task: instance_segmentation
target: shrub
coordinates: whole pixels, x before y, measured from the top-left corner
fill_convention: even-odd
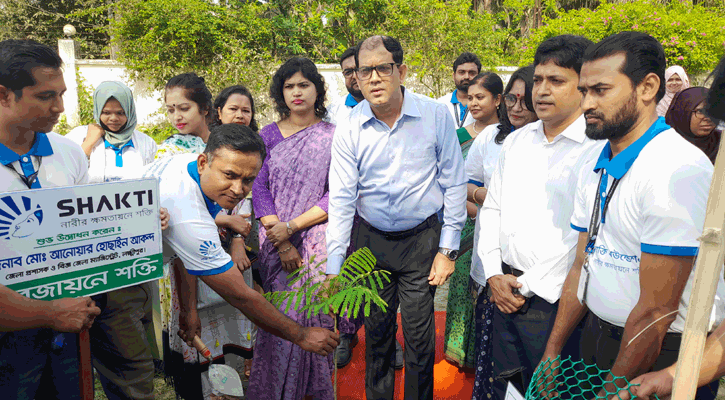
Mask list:
[[[687,6],[679,2],[674,1],[664,5],[657,1],[649,0],[637,2],[615,4],[603,3],[594,10],[586,9],[573,10],[562,13],[557,18],[544,18],[545,25],[532,33],[529,38],[522,40],[521,53],[521,65],[532,62],[536,48],[543,40],[561,34],[575,34],[584,36],[596,42],[612,34],[630,30],[648,33],[660,41],[664,48],[669,65],[682,65],[689,74],[709,72],[717,63],[725,51],[725,16],[716,9],[698,6]]]

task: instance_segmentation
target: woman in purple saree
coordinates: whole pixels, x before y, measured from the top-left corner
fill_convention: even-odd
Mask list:
[[[282,120],[266,126],[260,132],[269,152],[253,188],[253,201],[255,216],[260,219],[259,233],[260,243],[260,272],[265,292],[293,290],[302,283],[289,287],[288,274],[308,263],[311,257],[315,257],[314,265],[327,258],[325,238],[327,223],[328,191],[328,176],[334,125],[321,121],[326,113],[324,105],[325,93],[324,80],[310,60],[303,58],[291,58],[274,75],[270,93]],[[247,398],[262,400],[298,400],[306,397],[325,400],[334,398],[331,378],[333,369],[332,354],[326,357],[306,352],[290,342],[278,338],[260,329],[258,333]],[[333,327],[333,319],[327,315],[319,315],[306,318],[306,314],[291,309],[286,315],[303,326]],[[323,280],[324,274],[310,279]],[[317,267],[324,273],[324,263]]]

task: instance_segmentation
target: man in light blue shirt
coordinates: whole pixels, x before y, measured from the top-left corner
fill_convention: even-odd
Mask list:
[[[461,151],[455,135],[454,121],[444,104],[407,92],[400,84],[408,71],[403,62],[403,51],[398,41],[389,37],[374,36],[361,42],[356,53],[357,78],[365,100],[353,109],[349,119],[337,126],[333,142],[329,182],[330,190],[329,224],[327,232],[328,261],[327,275],[339,274],[350,241],[354,213],[358,212],[362,222],[354,231],[356,247],[369,247],[377,260],[376,268],[389,271],[391,280],[378,292],[388,305],[386,313],[373,306],[369,317],[365,317],[366,341],[366,393],[368,399],[392,399],[394,391],[393,360],[397,309],[400,304],[402,314],[406,362],[405,399],[433,399],[433,375],[435,336],[433,299],[436,286],[443,284],[453,272],[462,229],[466,218],[466,179]]]

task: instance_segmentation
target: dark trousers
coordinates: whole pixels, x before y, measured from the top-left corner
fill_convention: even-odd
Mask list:
[[[520,311],[510,314],[503,313],[496,307],[493,320],[493,356],[494,360],[493,371],[494,379],[493,386],[495,397],[504,400],[507,385],[509,381],[524,395],[533,375],[545,351],[547,341],[556,318],[559,302],[552,304],[535,294]],[[578,348],[581,336],[581,330],[579,326],[570,337],[562,352],[562,358],[571,357],[578,360],[579,354]]]
[[[435,286],[429,285],[428,278],[433,260],[438,250],[441,226],[437,219],[428,219],[425,228],[410,236],[393,238],[363,223],[359,224],[355,236],[355,242],[358,248],[368,247],[377,260],[376,269],[389,271],[390,283],[383,280],[384,286],[378,293],[388,306],[385,312],[373,305],[369,316],[364,319],[366,334],[366,395],[368,400],[393,400],[395,380],[394,363],[397,308],[401,308],[403,330],[405,342],[405,380],[404,397],[408,400],[433,400],[433,373],[435,349],[434,302]]]
[[[493,387],[496,398],[504,400],[507,384],[510,380],[516,387],[524,395],[534,371],[543,355],[549,335],[555,321],[558,303],[552,304],[535,295],[527,300],[528,309],[510,314],[503,313],[496,307],[493,320],[493,355],[494,359],[493,372],[494,378]]]
[[[73,333],[60,333],[50,329],[42,328],[3,333],[0,333],[0,398],[8,399],[27,400],[40,399],[47,400],[73,400],[80,399],[77,334]]]
[[[92,297],[102,310],[101,314],[96,318],[90,330],[91,346],[94,367],[99,373],[102,385],[109,400],[145,400],[154,398],[154,391],[153,381],[155,369],[144,326],[144,322],[148,320],[151,312],[151,283],[144,283]]]
[[[581,355],[586,364],[596,364],[599,369],[608,370],[613,366],[619,352],[624,329],[602,320],[590,311],[585,318],[581,344]],[[665,369],[677,361],[681,340],[681,333],[667,333],[664,338],[659,356],[648,372]],[[699,400],[711,400],[716,398],[718,387],[718,380],[698,389],[695,398]],[[595,385],[600,382],[594,381]]]

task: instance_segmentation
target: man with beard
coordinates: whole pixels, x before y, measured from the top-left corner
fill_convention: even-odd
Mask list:
[[[725,323],[721,323],[716,330],[709,335],[705,346],[703,359],[700,368],[698,387],[706,385],[717,380],[725,374]],[[640,386],[632,388],[632,393],[639,398],[647,399],[654,398],[655,393],[660,399],[670,395],[673,389],[676,368],[676,364],[672,364],[668,368],[655,372],[648,373],[634,379],[631,384],[639,384]],[[725,121],[725,56],[710,76],[713,80],[707,100],[707,114],[715,120]],[[623,400],[630,399],[629,393],[620,393]]]
[[[340,60],[344,82],[348,92],[348,94],[335,101],[328,109],[328,114],[332,123],[336,125],[348,119],[351,111],[357,104],[364,100],[363,95],[359,87],[355,75],[356,70],[355,57],[356,47],[354,46],[349,48],[341,55]]]
[[[437,99],[440,102],[446,105],[453,118],[457,129],[471,124],[475,121],[468,111],[467,104],[468,99],[467,95],[468,87],[475,76],[479,75],[481,68],[481,63],[479,59],[475,54],[468,52],[464,52],[453,62],[453,78],[456,88],[452,93],[449,93]]]
[[[581,351],[585,363],[597,365],[607,376],[599,376],[610,381],[612,376],[632,378],[646,372],[660,370],[672,364],[677,358],[693,279],[692,268],[699,244],[713,168],[707,157],[657,117],[656,105],[665,92],[664,77],[666,62],[662,46],[652,36],[637,32],[624,32],[608,37],[588,49],[585,55],[579,84],[588,138],[607,141],[598,158],[593,158],[577,184],[575,208],[570,224],[579,234],[576,260],[565,281],[559,312],[542,360],[558,356],[571,331],[584,318]],[[715,303],[709,322],[710,330],[724,319],[725,307],[725,283],[720,276]],[[697,399],[714,399],[717,391],[716,383],[698,389]],[[617,388],[610,383],[603,387],[612,394]],[[603,389],[593,381],[595,394]]]
[[[574,206],[574,192],[577,180],[588,160],[596,156],[603,145],[587,138],[584,133],[585,126],[580,107],[580,95],[577,90],[582,57],[585,50],[592,42],[580,36],[562,35],[543,41],[535,53],[534,85],[532,91],[535,110],[540,120],[525,126],[507,138],[503,145],[482,210],[478,252],[483,264],[492,302],[496,304],[493,320],[493,386],[497,399],[504,399],[508,380],[524,392],[544,351],[547,338],[555,319],[562,286],[574,258],[577,234],[569,225]]]

